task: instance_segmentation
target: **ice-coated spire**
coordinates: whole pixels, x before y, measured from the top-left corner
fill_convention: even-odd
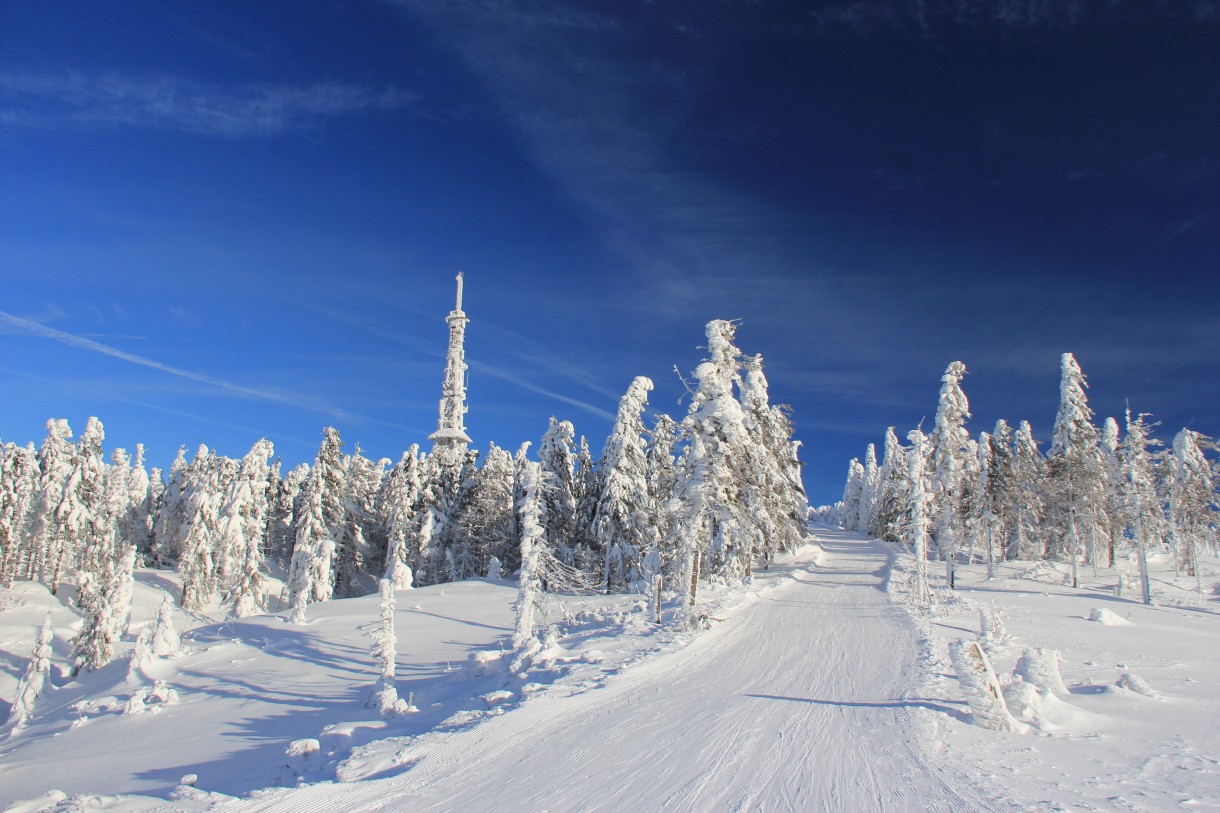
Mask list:
[[[434,442],[433,451],[442,461],[456,465],[464,459],[467,447],[471,440],[465,431],[464,416],[467,411],[466,400],[465,375],[468,368],[464,361],[464,331],[468,319],[462,310],[463,276],[460,272],[456,277],[457,285],[455,308],[446,318],[449,328],[449,341],[445,375],[439,409],[438,429],[428,438]]]

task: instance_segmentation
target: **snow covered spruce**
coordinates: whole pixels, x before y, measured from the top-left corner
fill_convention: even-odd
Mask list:
[[[285,613],[294,624],[307,623],[312,602],[375,593],[384,579],[399,589],[481,577],[492,566],[514,574],[535,551],[539,569],[526,580],[535,592],[574,590],[631,591],[649,595],[649,613],[657,613],[664,586],[677,624],[692,621],[699,582],[744,580],[758,564],[804,543],[806,502],[788,408],[771,404],[761,356],[745,356],[735,344],[736,324],[718,319],[707,325],[708,358],[693,371],[689,412],[681,422],[663,414],[645,426],[651,380],[640,376],[630,383],[598,461],[570,422],[552,418],[538,445],[537,460],[527,460],[528,442],[513,455],[492,443],[483,457],[469,448],[464,426],[461,335],[467,320],[459,305],[450,315],[451,343],[440,424],[431,454],[413,444],[395,464],[344,451],[339,430],[328,426],[314,462],[283,474],[271,443],[260,439],[240,461],[200,446],[190,461],[181,449],[167,474],[145,468],[142,447],[132,459],[120,448],[104,461],[102,423],[93,417],[76,444],[66,420],[50,420],[42,447],[0,446],[0,581],[38,580],[56,594],[67,583],[84,623],[72,642],[73,671],[96,670],[111,660],[128,635],[133,570],[139,566],[177,570],[182,608],[196,615],[222,614],[234,620],[265,612]],[[538,634],[531,623],[521,623],[515,646]],[[540,606],[536,596],[519,606]]]
[[[1123,596],[1129,575],[1137,581],[1141,600],[1148,605],[1154,601],[1148,559],[1166,548],[1173,558],[1175,573],[1193,576],[1198,593],[1203,590],[1199,564],[1203,557],[1216,554],[1220,528],[1219,465],[1204,454],[1217,448],[1215,441],[1186,428],[1177,433],[1169,452],[1159,451],[1146,415],[1125,415],[1125,436],[1120,438],[1119,423],[1110,417],[1098,431],[1087,401],[1085,376],[1072,354],[1064,353],[1061,360],[1060,402],[1047,455],[1040,453],[1029,422],[1021,421],[1015,433],[1004,419],[972,440],[965,428],[970,406],[961,386],[967,368],[959,360],[951,363],[944,374],[933,431],[928,435],[917,429],[908,434],[909,446],[901,446],[893,426],[886,431],[883,460],[878,465],[873,444],[868,444],[863,461],[851,460],[842,501],[833,510],[841,526],[910,546],[918,559],[917,603],[925,606],[931,601],[926,578],[927,559],[945,563],[944,587],[954,589],[956,568],[962,563],[985,562],[992,577],[998,561],[1038,559],[1066,563],[1070,586],[1080,586],[1080,566],[1132,569],[1119,575],[1115,589]]]

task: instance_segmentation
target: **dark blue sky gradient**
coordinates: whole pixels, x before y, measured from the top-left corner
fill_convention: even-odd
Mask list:
[[[1220,7],[1213,2],[988,2],[829,2],[403,2],[299,3],[6,2],[0,8],[0,440],[41,441],[47,417],[67,417],[78,432],[90,414],[106,422],[109,448],[146,443],[150,465],[168,466],[178,446],[205,443],[235,457],[266,435],[289,465],[311,459],[328,423],[372,456],[394,457],[434,429],[454,274],[466,272],[471,435],[481,448],[538,439],[551,415],[571,420],[599,451],[619,397],[635,374],[655,378],[654,407],[682,417],[682,386],[671,368],[694,369],[708,319],[740,318],[739,346],[764,355],[774,401],[792,404],[813,502],[836,499],[849,461],[893,423],[903,432],[934,413],[939,377],[950,360],[965,360],[976,433],[1003,416],[1048,437],[1057,401],[1059,353],[1074,351],[1089,378],[1098,421],[1131,406],[1160,418],[1165,441],[1182,426],[1220,434]]]

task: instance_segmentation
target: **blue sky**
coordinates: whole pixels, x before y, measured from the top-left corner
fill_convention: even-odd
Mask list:
[[[326,424],[374,457],[393,457],[434,430],[454,274],[467,274],[470,434],[481,448],[538,439],[551,415],[571,420],[599,451],[619,397],[635,374],[655,378],[654,407],[681,417],[679,370],[693,370],[708,319],[740,318],[739,346],[765,357],[773,400],[792,404],[812,500],[829,502],[840,492],[848,461],[893,424],[904,430],[933,415],[939,377],[950,360],[965,360],[976,433],[1003,416],[1048,436],[1056,405],[1059,353],[1072,350],[1088,375],[1098,420],[1131,406],[1159,418],[1166,441],[1182,426],[1220,434],[1220,3],[1199,2],[846,2],[550,3],[480,0],[325,3],[9,2],[0,9],[0,439],[41,442],[47,417],[67,417],[78,433],[90,414],[105,421],[109,448],[145,443],[150,465],[168,466],[180,444],[238,456],[266,435],[289,466],[312,458]]]

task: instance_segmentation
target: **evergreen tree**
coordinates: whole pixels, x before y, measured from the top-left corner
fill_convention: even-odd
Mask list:
[[[909,497],[911,492],[907,456],[893,427],[887,427],[877,500],[878,506],[873,526],[868,529],[869,533],[888,541],[898,541],[902,536],[905,519],[910,513]]]
[[[181,643],[180,638],[174,626],[172,615],[173,609],[173,603],[171,597],[166,595],[159,607],[151,645],[153,653],[159,657],[171,657],[181,653]]]
[[[866,533],[873,525],[879,509],[878,501],[880,489],[880,479],[881,471],[877,461],[875,444],[869,443],[866,448],[861,489],[859,516],[856,529]]]
[[[678,469],[675,464],[674,450],[678,429],[676,422],[669,415],[662,413],[657,416],[648,437],[646,453],[646,478],[650,504],[655,506],[654,518],[657,543],[655,553],[646,554],[640,565],[649,578],[659,575],[673,562],[673,550],[666,543],[673,540],[673,513],[668,509],[675,496],[678,480]]]
[[[1119,549],[1123,543],[1124,526],[1123,521],[1123,480],[1119,458],[1120,436],[1118,424],[1113,417],[1105,419],[1099,445],[1101,453],[1105,487],[1104,520],[1106,531],[1108,566],[1112,568],[1116,566]]]
[[[268,491],[270,484],[269,460],[274,453],[272,442],[260,438],[241,461],[239,472],[223,501],[218,518],[218,529],[226,558],[233,563],[224,589],[231,616],[238,618],[264,612],[264,570],[263,553],[269,508]]]
[[[152,544],[151,532],[154,491],[150,474],[145,468],[144,455],[145,451],[142,443],[138,443],[127,481],[128,491],[127,527],[121,531],[120,538],[128,540],[137,547],[137,553],[143,555],[150,551]]]
[[[335,595],[346,597],[366,594],[377,584],[366,572],[367,566],[379,572],[383,565],[377,554],[385,549],[385,526],[376,510],[376,500],[388,461],[382,460],[375,463],[362,455],[358,447],[355,453],[344,461],[344,519],[336,529]]]
[[[472,481],[465,495],[460,522],[463,533],[462,545],[463,551],[461,572],[457,578],[475,578],[486,574],[491,558],[516,560],[514,548],[518,547],[515,529],[513,494],[514,465],[511,456],[503,449],[491,444],[482,466],[473,473]]]
[[[404,713],[408,710],[407,702],[399,698],[395,679],[397,650],[397,637],[395,631],[396,600],[394,586],[390,579],[380,579],[379,624],[373,633],[373,642],[370,649],[377,666],[378,676],[367,704],[370,708],[376,708],[385,720]]]
[[[73,677],[83,670],[96,670],[110,662],[114,653],[114,645],[121,637],[130,611],[134,561],[134,546],[127,545],[117,558],[112,545],[103,550],[90,551],[85,565],[79,573],[75,602],[83,617],[83,624],[77,635],[72,639]]]
[[[1216,517],[1213,508],[1216,497],[1211,468],[1203,454],[1201,445],[1208,442],[1200,434],[1184,428],[1174,438],[1172,450],[1169,490],[1169,505],[1173,532],[1177,543],[1179,560],[1187,573],[1195,577],[1197,591],[1202,592],[1200,561],[1203,552],[1214,538]]]
[[[406,589],[412,587],[412,572],[410,564],[413,523],[420,504],[422,487],[418,444],[412,444],[390,471],[384,482],[378,498],[378,512],[385,522],[387,546],[384,558],[385,565],[384,578],[389,580],[396,589]]]
[[[1014,544],[1020,495],[1016,456],[1013,445],[1013,434],[1005,419],[999,419],[988,439],[988,453],[984,494],[984,500],[989,516],[987,531],[990,535],[989,548],[993,545],[999,545],[1001,557],[1005,559],[1015,558]],[[989,556],[989,574],[993,568],[991,552]]]
[[[220,509],[225,495],[221,460],[205,446],[201,445],[191,463],[183,473],[181,503],[183,520],[178,529],[183,536],[176,552],[177,568],[182,584],[182,607],[188,611],[198,612],[214,598],[227,569],[220,560],[226,553],[221,546]]]
[[[1043,496],[1046,464],[1038,448],[1028,421],[1021,421],[1014,437],[1014,468],[1018,497],[1015,510],[1008,559],[1020,558],[1025,559],[1041,558],[1045,552],[1042,524],[1045,508]]]
[[[65,419],[50,419],[47,423],[47,435],[38,453],[39,477],[31,528],[33,543],[28,569],[25,575],[29,578],[40,577],[44,583],[51,584],[53,575],[58,573],[63,564],[58,560],[64,552],[63,531],[57,509],[62,498],[64,486],[73,470],[76,451],[71,441],[72,433]],[[58,586],[58,574],[53,582]]]
[[[1095,561],[1096,546],[1104,531],[1103,521],[1105,499],[1101,452],[1098,445],[1098,432],[1091,422],[1093,414],[1087,403],[1085,378],[1072,353],[1064,353],[1061,362],[1060,402],[1047,459],[1047,554],[1057,559],[1069,561],[1072,568],[1072,587],[1080,585],[1078,569],[1081,552],[1087,552],[1091,560]]]
[[[970,416],[969,405],[960,383],[966,372],[966,366],[958,360],[950,363],[943,377],[935,421],[935,427],[930,437],[930,459],[934,505],[933,535],[938,556],[946,563],[946,582],[951,589],[955,587],[955,572],[957,551],[965,533],[964,517],[968,510],[964,492],[974,454],[971,439],[964,424]]]
[[[926,462],[929,456],[927,438],[918,428],[907,434],[911,445],[907,455],[909,480],[911,489],[909,498],[910,512],[907,524],[909,545],[911,545],[916,569],[914,590],[916,606],[925,607],[931,605],[931,592],[927,574],[928,544],[933,514],[931,483]]]
[[[188,466],[185,448],[180,447],[170,469],[168,480],[163,493],[161,508],[154,524],[152,558],[156,566],[168,566],[177,561],[183,539],[183,527],[187,519],[188,506],[188,496],[185,491]]]
[[[33,713],[37,700],[47,693],[51,651],[53,632],[50,613],[44,617],[41,628],[25,672],[18,684],[8,719],[10,735],[14,735],[26,726]]]
[[[1164,519],[1157,491],[1156,463],[1150,448],[1160,444],[1149,435],[1149,427],[1142,414],[1132,421],[1130,409],[1126,413],[1127,434],[1119,450],[1121,472],[1125,481],[1124,496],[1125,524],[1135,543],[1143,604],[1153,604],[1148,562],[1148,549],[1158,550],[1163,539]]]
[[[576,494],[575,478],[576,463],[573,425],[567,421],[559,421],[552,416],[548,427],[539,444],[539,460],[542,475],[541,492],[545,507],[546,535],[563,561],[570,564],[575,561],[574,543],[577,531]]]
[[[106,490],[107,468],[103,458],[104,430],[100,420],[90,417],[76,447],[72,470],[64,484],[60,500],[56,508],[56,520],[60,533],[60,546],[55,555],[49,585],[53,594],[57,591],[61,580],[75,568],[98,574],[103,567],[114,566],[114,531],[111,513],[108,509]]]
[[[746,448],[744,479],[746,486],[746,502],[755,517],[760,533],[757,550],[769,560],[777,552],[795,550],[804,543],[808,500],[801,478],[801,465],[798,455],[800,443],[792,440],[793,427],[789,416],[790,408],[785,405],[771,405],[769,399],[769,385],[764,373],[761,354],[744,359],[745,376],[741,379],[741,400],[744,413],[744,421],[750,441]]]
[[[24,573],[26,561],[32,557],[33,551],[29,541],[33,510],[38,496],[38,484],[39,472],[37,456],[32,444],[22,447],[10,443],[0,448],[0,585],[11,585],[19,573]]]
[[[587,438],[582,435],[577,446],[573,486],[573,494],[576,508],[574,517],[573,546],[576,550],[577,561],[586,561],[590,573],[596,565],[599,570],[604,563],[605,551],[600,549],[593,530],[593,523],[604,485],[603,470],[594,462]]]
[[[325,601],[332,597],[334,590],[335,535],[345,519],[344,500],[345,490],[342,444],[338,431],[328,426],[324,431],[324,438],[307,479],[302,487],[301,504],[298,514],[297,535],[289,570],[289,597],[293,623],[303,623],[306,603],[313,601]]]
[[[525,671],[534,655],[542,648],[535,627],[535,621],[543,589],[546,523],[546,504],[542,496],[542,472],[539,464],[523,460],[523,454],[517,458],[523,461],[520,480],[521,499],[517,507],[520,524],[520,560],[518,596],[514,606],[515,626],[512,642],[513,658],[511,669],[515,675]]]
[[[841,525],[847,530],[859,530],[860,519],[864,496],[864,486],[866,474],[865,468],[857,458],[853,458],[850,462],[848,475],[841,502]]]
[[[290,561],[295,544],[297,526],[296,517],[302,486],[309,475],[309,465],[304,463],[300,464],[283,477],[278,476],[280,465],[278,460],[273,467],[274,474],[271,478],[267,539],[269,556],[287,565]]]
[[[757,536],[745,499],[745,480],[738,466],[749,457],[746,449],[751,443],[742,406],[734,395],[734,385],[738,383],[742,352],[733,344],[736,326],[726,320],[713,320],[706,328],[709,358],[698,366],[693,374],[697,384],[682,431],[689,444],[682,459],[675,504],[675,533],[681,570],[679,578],[687,599],[683,606],[693,605],[695,586],[703,573],[734,581],[748,576]],[[689,620],[689,615],[680,615],[681,620]]]
[[[641,376],[635,378],[620,401],[616,419],[602,455],[602,489],[596,504],[592,526],[594,536],[604,555],[603,580],[607,590],[636,583],[642,578],[642,559],[657,546],[655,517],[656,507],[651,501],[648,479],[648,462],[643,417],[654,382]]]

